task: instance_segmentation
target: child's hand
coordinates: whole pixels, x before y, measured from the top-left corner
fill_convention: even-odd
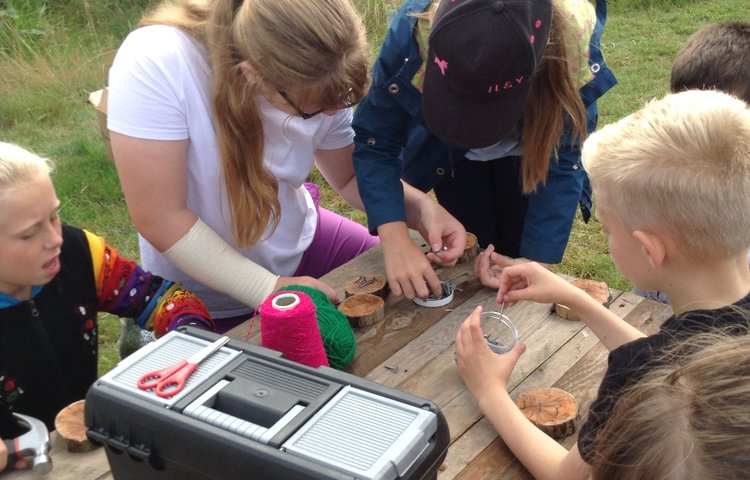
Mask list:
[[[499,304],[506,301],[509,307],[522,300],[529,300],[541,303],[561,303],[566,304],[577,293],[577,289],[564,279],[536,262],[527,262],[504,268],[500,276],[498,289],[497,300]]]
[[[530,262],[524,257],[516,258],[509,257],[495,252],[493,244],[489,244],[486,249],[477,256],[473,265],[473,273],[475,277],[479,278],[481,283],[485,286],[492,288],[499,288],[500,277],[504,268],[510,266]]]
[[[494,391],[503,391],[507,389],[508,380],[520,356],[525,350],[525,345],[517,343],[510,352],[500,355],[492,352],[487,344],[480,325],[480,318],[482,311],[482,306],[475,309],[466,319],[460,327],[456,337],[456,358],[460,372],[467,386],[478,400],[484,397],[492,396]]]
[[[21,470],[29,468],[30,464],[23,458],[19,458],[16,460],[14,465],[7,465],[8,457],[8,450],[5,441],[0,437],[0,473],[1,475],[6,468],[9,470]],[[9,442],[12,442],[12,439],[8,439]]]

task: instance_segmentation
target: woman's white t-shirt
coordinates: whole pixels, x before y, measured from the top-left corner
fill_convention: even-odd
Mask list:
[[[109,73],[108,128],[114,132],[133,137],[152,140],[189,140],[186,162],[187,178],[187,206],[228,243],[248,258],[278,275],[289,276],[294,274],[304,253],[314,237],[317,221],[317,213],[309,194],[303,185],[313,166],[313,153],[319,149],[327,150],[345,147],[353,142],[352,109],[341,110],[332,116],[321,114],[306,120],[279,110],[260,96],[254,98],[262,115],[265,141],[264,165],[278,180],[281,221],[271,236],[266,235],[249,250],[237,247],[232,234],[227,194],[222,175],[210,101],[211,75],[203,46],[183,31],[171,26],[146,26],[131,32],[118,51]],[[217,319],[247,313],[248,307],[189,278],[163,256],[145,238],[139,237],[143,268],[168,279],[179,281],[200,296]]]

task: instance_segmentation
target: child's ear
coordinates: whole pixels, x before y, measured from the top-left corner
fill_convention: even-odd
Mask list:
[[[667,256],[667,246],[663,237],[650,231],[642,230],[634,230],[632,235],[641,245],[643,253],[647,256],[652,267],[656,268],[662,266]]]
[[[244,61],[239,64],[240,68],[245,76],[251,79],[255,79],[254,78],[257,74],[257,73],[254,67],[247,61]]]

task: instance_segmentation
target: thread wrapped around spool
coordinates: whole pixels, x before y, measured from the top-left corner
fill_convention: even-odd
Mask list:
[[[263,346],[283,353],[289,359],[316,368],[320,366],[329,366],[328,360],[318,325],[315,305],[309,296],[302,292],[278,291],[266,298],[259,308],[260,316],[261,342]]]
[[[319,290],[312,287],[300,285],[291,285],[279,289],[279,291],[294,291],[303,292],[311,298],[316,307],[316,313],[317,321],[324,348],[327,355],[330,366],[340,370],[345,370],[353,361],[356,351],[356,338],[353,330],[348,320],[328,298],[326,294]]]

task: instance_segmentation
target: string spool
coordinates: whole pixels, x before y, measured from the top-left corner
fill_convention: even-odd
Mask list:
[[[315,368],[329,365],[316,318],[316,308],[310,297],[301,292],[291,292],[285,291],[275,293],[266,298],[259,308],[260,316],[261,344],[265,347],[281,352],[289,359]]]
[[[329,299],[325,293],[312,287],[301,285],[290,285],[279,289],[279,291],[295,291],[304,293],[311,299],[316,308],[317,323],[327,357],[331,367],[344,371],[353,361],[356,351],[356,338],[353,330],[347,318]]]

